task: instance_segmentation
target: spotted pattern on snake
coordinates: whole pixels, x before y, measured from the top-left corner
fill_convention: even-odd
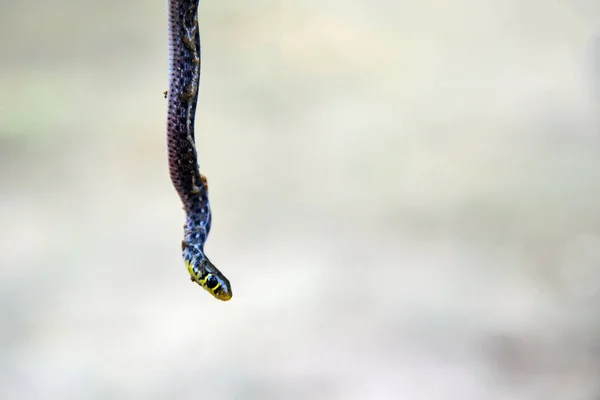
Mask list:
[[[204,246],[210,231],[212,220],[207,180],[200,172],[196,148],[194,127],[200,77],[200,42],[198,18],[198,0],[168,0],[169,62],[169,87],[166,95],[168,100],[167,123],[167,140],[169,169],[171,181],[181,200],[186,216],[184,228],[184,237],[181,244],[182,254],[192,281],[197,283],[217,299],[226,301],[232,298],[231,282],[210,262],[204,251]]]

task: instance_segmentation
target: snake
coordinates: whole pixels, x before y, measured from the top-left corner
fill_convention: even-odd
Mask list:
[[[208,193],[207,179],[200,171],[195,140],[194,126],[200,80],[201,58],[198,13],[199,0],[168,0],[169,85],[165,95],[168,104],[166,129],[169,172],[171,181],[181,201],[185,215],[184,235],[181,245],[182,256],[192,281],[198,284],[218,300],[227,301],[233,296],[230,282],[209,259],[205,254],[204,247],[212,225],[212,216]]]

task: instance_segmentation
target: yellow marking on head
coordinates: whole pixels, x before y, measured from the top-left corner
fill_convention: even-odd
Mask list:
[[[210,273],[208,274],[202,279],[198,281],[202,286],[206,286],[206,284],[207,280],[212,276]]]
[[[196,272],[195,272],[191,263],[192,262],[186,261],[186,266],[190,275],[194,281],[198,282],[198,278]]]

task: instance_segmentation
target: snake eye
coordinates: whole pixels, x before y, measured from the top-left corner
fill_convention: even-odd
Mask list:
[[[214,290],[219,286],[219,282],[218,280],[214,275],[210,274],[207,278],[206,284],[209,289]]]

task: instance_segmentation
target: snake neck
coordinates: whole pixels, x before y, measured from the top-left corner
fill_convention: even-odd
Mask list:
[[[184,240],[187,242],[198,246],[200,250],[203,250],[204,244],[209,234],[212,222],[212,218],[209,201],[207,200],[193,202],[190,204],[186,205],[186,222],[184,228]]]

